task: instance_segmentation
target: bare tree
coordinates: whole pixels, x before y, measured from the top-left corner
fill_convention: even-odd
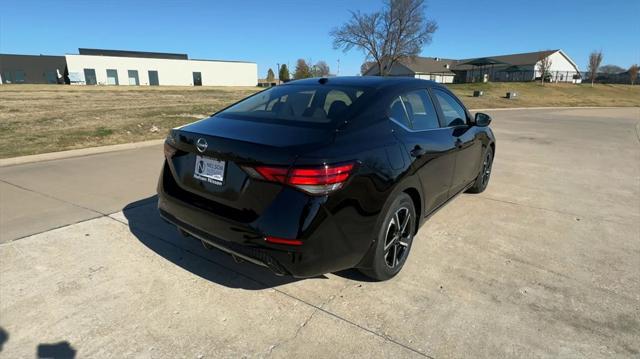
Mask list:
[[[638,77],[639,67],[637,64],[632,64],[634,65],[631,65],[628,71],[629,76],[631,85],[634,85]]]
[[[552,61],[549,55],[539,60],[538,65],[538,69],[541,75],[541,83],[544,87],[544,80],[547,75],[548,74],[552,64]]]
[[[431,42],[433,33],[438,29],[435,21],[427,19],[425,15],[426,6],[424,0],[386,0],[383,10],[367,14],[363,14],[359,12],[351,12],[351,19],[340,27],[333,29],[330,34],[333,38],[333,45],[335,49],[342,48],[345,52],[355,48],[364,51],[367,57],[375,62],[382,76],[388,75],[394,63],[401,59],[415,57],[422,51],[423,46]]]
[[[330,71],[329,65],[324,61],[322,60],[316,63],[313,67],[313,76],[316,77],[326,77],[329,75]]]
[[[599,51],[593,51],[590,55],[589,57],[588,72],[590,76],[591,80],[591,86],[593,87],[597,73],[603,59],[603,55],[601,50]]]

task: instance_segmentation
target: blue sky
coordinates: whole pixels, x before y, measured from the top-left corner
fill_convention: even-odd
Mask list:
[[[248,60],[259,63],[259,76],[263,77],[269,67],[276,68],[276,63],[287,63],[294,67],[296,59],[326,60],[334,73],[340,58],[340,75],[356,75],[365,56],[355,49],[348,53],[333,49],[328,32],[349,18],[349,10],[372,11],[382,7],[382,0],[335,0],[293,1],[228,0],[208,1],[186,0],[121,1],[115,0],[55,1],[4,0],[0,16],[0,53],[53,54],[77,53],[78,47],[188,53],[191,58]],[[432,43],[424,48],[423,55],[450,58],[464,58],[561,48],[585,71],[589,52],[600,48],[604,54],[603,64],[615,64],[625,68],[640,61],[640,1],[634,0],[538,0],[454,1],[432,0],[428,2],[427,16],[437,21],[439,26]]]

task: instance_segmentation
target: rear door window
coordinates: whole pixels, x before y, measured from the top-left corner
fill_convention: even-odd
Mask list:
[[[399,123],[412,130],[420,131],[423,130],[436,129],[440,127],[438,119],[437,113],[431,100],[427,90],[417,90],[402,94],[393,100],[389,108],[389,115],[391,119]]]
[[[389,117],[394,121],[410,129],[412,128],[411,124],[408,117],[404,104],[400,96],[397,96],[392,102],[389,108]]]
[[[443,91],[435,89],[433,92],[439,104],[443,114],[445,118],[445,127],[461,126],[466,124],[466,112],[462,106],[450,95]]]
[[[416,90],[418,91],[413,91],[401,96],[403,101],[412,126],[411,128],[415,130],[422,130],[435,129],[440,127],[436,111],[426,90]]]

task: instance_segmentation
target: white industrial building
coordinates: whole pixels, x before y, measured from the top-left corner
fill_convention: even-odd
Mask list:
[[[188,59],[187,54],[92,49],[81,49],[78,54],[69,54],[62,56],[50,56],[51,59],[40,56],[18,55],[1,55],[0,68],[5,83],[53,83],[49,78],[41,74],[57,73],[60,78],[56,81],[54,76],[53,82],[89,85],[180,86],[256,86],[258,81],[257,63],[240,61]]]

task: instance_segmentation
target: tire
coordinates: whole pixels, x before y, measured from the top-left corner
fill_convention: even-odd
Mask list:
[[[378,281],[388,280],[398,274],[402,268],[409,254],[418,221],[412,199],[405,193],[401,193],[392,203],[386,213],[380,229],[376,238],[375,249],[368,254],[367,262],[371,263],[371,267],[359,269],[362,273],[371,278]],[[398,222],[402,226],[397,226]]]
[[[482,193],[486,188],[489,182],[492,168],[493,156],[493,151],[491,147],[489,147],[486,152],[484,156],[482,166],[480,171],[474,182],[473,186],[466,191],[469,193]]]

